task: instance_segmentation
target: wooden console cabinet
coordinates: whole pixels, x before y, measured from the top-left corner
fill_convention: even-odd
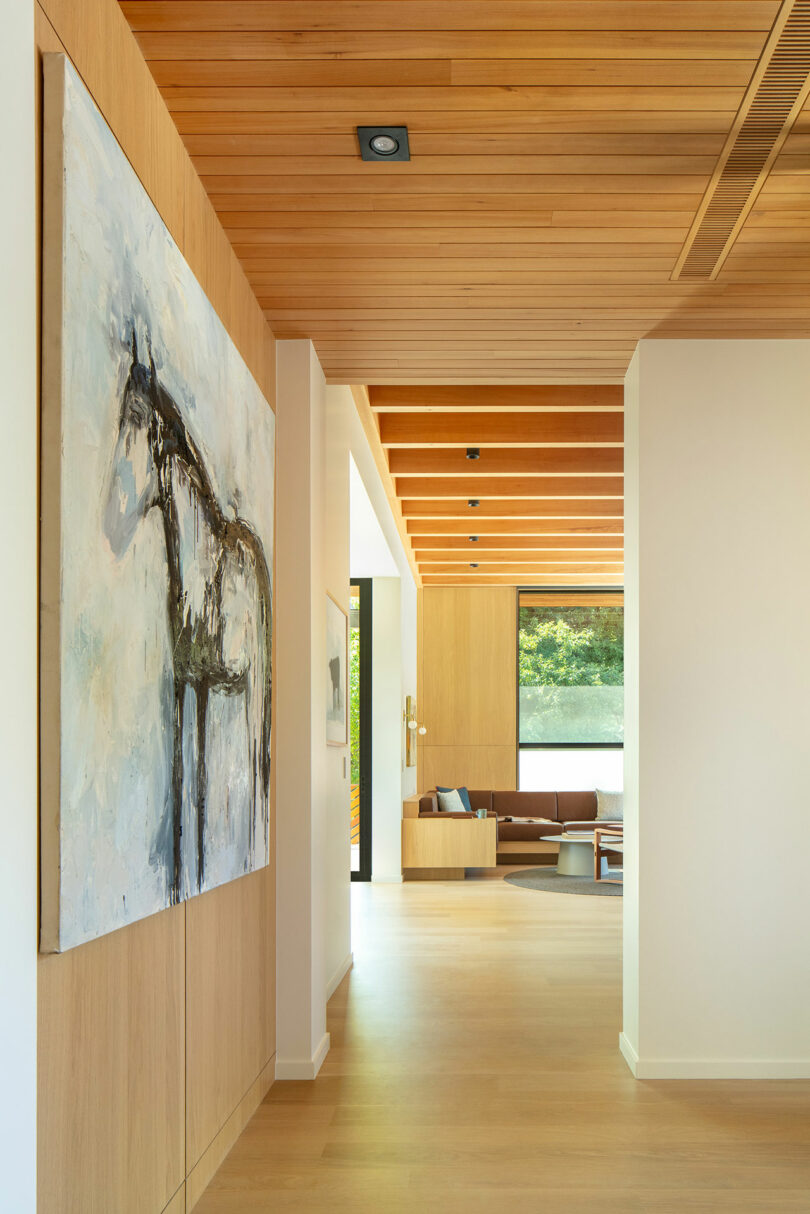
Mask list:
[[[432,879],[436,880],[463,879],[466,867],[495,867],[497,860],[497,823],[494,818],[446,819],[404,817],[402,823],[402,866],[405,879]]]

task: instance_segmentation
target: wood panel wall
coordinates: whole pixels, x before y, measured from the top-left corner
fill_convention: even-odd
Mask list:
[[[39,958],[39,1208],[47,1214],[178,1214],[192,1206],[272,1081],[275,1032],[275,868],[272,847],[270,867],[67,953]],[[274,408],[275,348],[273,336],[193,167],[116,0],[41,0],[36,7],[38,64],[41,53],[61,50],[69,55],[265,395]],[[43,718],[43,788],[47,785],[48,741]]]
[[[514,587],[424,587],[418,594],[418,710],[427,732],[419,743],[417,781],[420,792],[441,783],[480,788],[515,789],[516,780],[516,591]]]

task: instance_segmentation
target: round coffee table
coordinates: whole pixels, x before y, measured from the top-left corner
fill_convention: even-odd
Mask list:
[[[558,835],[543,837],[543,841],[559,842],[560,846],[557,868],[558,874],[568,876],[586,876],[594,878],[594,834],[582,832],[574,834],[563,833]],[[602,857],[601,862],[602,876],[606,876],[608,872],[607,859]]]

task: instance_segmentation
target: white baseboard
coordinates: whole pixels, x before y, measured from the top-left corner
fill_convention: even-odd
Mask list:
[[[401,872],[385,875],[372,875],[372,884],[378,883],[381,884],[399,884],[403,883],[403,877]]]
[[[810,1079],[810,1059],[652,1059],[638,1058],[635,1073],[636,1078],[644,1080],[662,1079],[687,1080],[755,1080]]]
[[[275,1077],[277,1081],[290,1080],[314,1080],[317,1076],[325,1059],[330,1047],[330,1033],[325,1033],[311,1058],[293,1059],[284,1059],[276,1058]]]
[[[619,1033],[619,1049],[634,1077],[638,1077],[638,1068],[639,1060],[637,1052],[623,1031]]]
[[[641,1080],[718,1080],[729,1079],[752,1080],[779,1079],[810,1079],[810,1059],[677,1059],[645,1058],[640,1056],[623,1031],[619,1035],[619,1049],[634,1077]]]
[[[353,965],[353,955],[350,951],[347,956],[337,969],[328,983],[326,990],[326,1002],[330,999],[333,994]]]

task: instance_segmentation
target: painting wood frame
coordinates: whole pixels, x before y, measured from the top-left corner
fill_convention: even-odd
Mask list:
[[[330,724],[334,726],[335,722],[330,722],[328,693],[330,684],[327,685],[326,744],[332,746],[347,746],[349,717],[348,698],[348,639],[349,621],[348,614],[335,597],[327,590],[327,625],[326,629],[327,641],[327,668],[331,663],[329,636],[330,621],[329,614],[332,607],[343,617],[342,624],[338,625],[342,642],[341,663],[341,673],[339,679],[339,684],[343,697],[343,719],[339,737],[330,736]],[[335,685],[333,677],[331,686],[334,694]]]
[[[40,948],[44,953],[72,948],[267,865],[272,855],[270,755],[275,527],[275,418],[271,407],[75,69],[61,53],[44,55],[40,653],[41,907]],[[140,423],[137,439],[161,488],[139,502],[134,518],[111,520],[122,485],[115,480],[128,400]],[[116,614],[135,578],[149,602],[151,633],[128,633]],[[182,492],[199,525],[171,538],[180,555],[171,554],[164,497]],[[181,567],[183,647],[189,656],[179,657],[171,606],[172,576]],[[142,700],[130,699],[128,721],[146,704],[143,733],[126,733],[113,705],[145,689]],[[93,583],[101,553],[113,565],[117,599],[104,599],[104,582]],[[87,631],[87,686],[75,650],[82,627]],[[132,694],[123,665],[128,648],[138,653]],[[123,687],[112,706],[100,696],[98,682]],[[110,533],[118,524],[126,533],[120,551]],[[89,721],[98,729],[85,743],[81,728]],[[127,620],[146,621],[139,603]],[[163,470],[155,463],[161,427]],[[168,704],[174,695],[174,750]],[[158,773],[148,762],[157,753],[162,760]],[[90,521],[81,513],[93,493]],[[141,783],[131,781],[133,769],[145,774]],[[111,739],[100,757],[98,738]],[[128,442],[136,422],[126,421]]]

